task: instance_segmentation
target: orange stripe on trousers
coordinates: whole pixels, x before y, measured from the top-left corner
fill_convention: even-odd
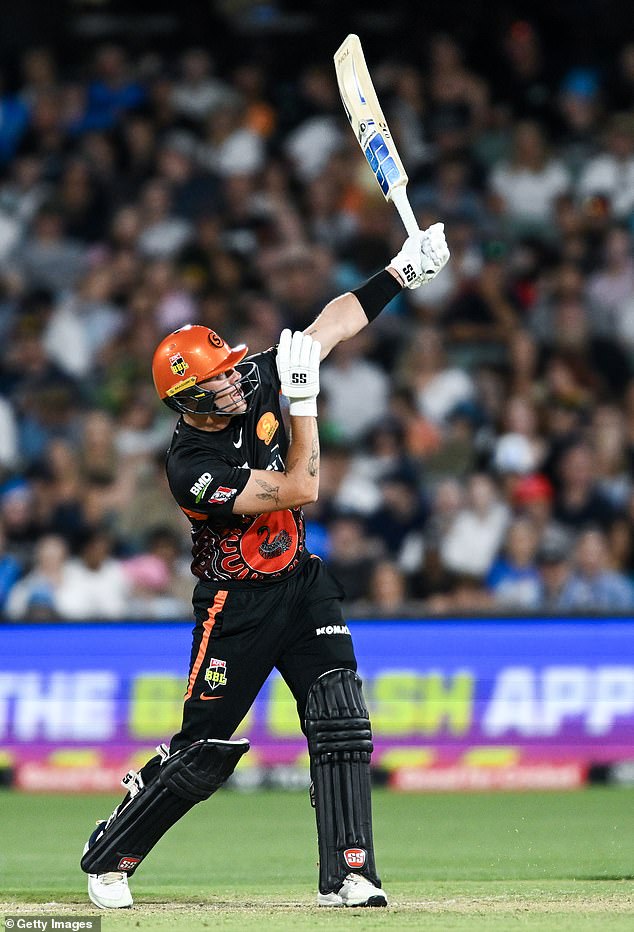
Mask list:
[[[222,590],[217,593],[213,603],[208,612],[208,618],[203,624],[203,634],[199,648],[189,679],[187,692],[185,696],[185,700],[191,698],[193,688],[198,674],[207,650],[208,641],[216,621],[217,616],[224,604],[228,594],[228,590]]]

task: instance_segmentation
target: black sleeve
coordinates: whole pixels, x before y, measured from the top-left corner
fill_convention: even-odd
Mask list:
[[[177,461],[168,461],[167,471],[170,488],[176,501],[187,514],[205,516],[216,518],[224,518],[231,515],[235,499],[244,489],[250,477],[251,472],[249,468],[238,467],[218,457],[211,457],[207,454],[193,457],[181,458]]]

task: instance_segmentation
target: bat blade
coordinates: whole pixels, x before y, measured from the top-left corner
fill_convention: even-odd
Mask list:
[[[411,234],[419,228],[408,200],[406,189],[408,179],[376,94],[367,66],[359,37],[350,33],[334,55],[335,69],[340,93],[344,109],[363,152],[385,198],[395,204],[407,230]]]

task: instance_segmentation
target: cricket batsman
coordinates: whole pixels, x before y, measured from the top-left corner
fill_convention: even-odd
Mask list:
[[[320,457],[317,418],[320,361],[341,341],[349,339],[372,321],[403,287],[417,288],[435,277],[450,258],[441,223],[411,235],[389,265],[358,288],[329,302],[306,332],[283,330],[278,346],[251,357],[245,344],[230,347],[217,333],[203,326],[187,325],[164,338],[155,350],[152,366],[154,384],[162,401],[180,415],[165,462],[171,492],[192,525],[195,624],[181,730],[137,772],[131,771],[122,779],[127,793],[107,821],[100,821],[85,845],[81,866],[88,875],[89,899],[102,909],[133,906],[128,880],[159,839],[193,806],[207,799],[225,782],[249,747],[248,740],[232,738],[271,671],[276,667],[292,691],[308,746],[319,850],[318,905],[336,907],[383,907],[388,904],[375,863],[372,827],[370,768],[372,735],[351,637],[342,614],[342,589],[321,560],[307,551],[302,506],[318,498]],[[279,393],[289,400],[290,439],[284,429]]]

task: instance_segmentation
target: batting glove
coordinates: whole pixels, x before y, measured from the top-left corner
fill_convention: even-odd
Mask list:
[[[321,344],[309,335],[298,331],[291,334],[290,328],[282,331],[279,343],[276,361],[281,384],[281,391],[290,401],[289,411],[292,416],[317,416],[316,398],[319,393],[319,372]]]
[[[444,233],[444,223],[435,223],[426,230],[420,231],[408,237],[399,253],[391,261],[389,265],[396,270],[407,288],[414,289],[432,280],[440,272],[447,262],[450,256]]]

